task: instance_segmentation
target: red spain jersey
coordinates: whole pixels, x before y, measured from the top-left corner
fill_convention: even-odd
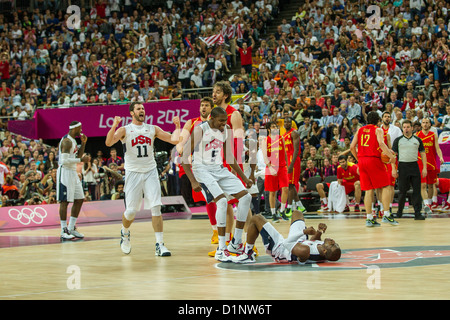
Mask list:
[[[203,122],[203,121],[200,116],[192,119],[191,120],[191,125],[189,129],[189,132],[191,135],[195,127]],[[179,170],[179,177],[182,177],[185,173],[185,172],[181,164],[178,164]]]
[[[230,127],[232,130],[233,128],[233,127],[231,123],[231,117],[233,113],[234,112],[238,110],[236,109],[230,105],[229,104],[225,110],[228,116],[227,123]]]
[[[422,140],[425,149],[427,164],[427,170],[437,170],[436,161],[438,158],[436,151],[436,143],[437,143],[435,134],[433,131],[429,131],[429,132],[426,136],[423,132],[422,130],[415,134]],[[419,152],[418,161],[420,168],[422,168],[422,159]]]
[[[384,129],[383,126],[379,127],[383,130],[383,136],[384,142],[389,148],[387,136],[388,135],[389,127],[388,129]],[[392,141],[391,142],[392,144]]]
[[[277,135],[273,142],[271,136],[267,136],[267,156],[272,166],[277,167],[281,167],[286,166],[286,161],[284,152],[285,148],[285,145],[283,141],[282,136]]]
[[[376,132],[377,126],[373,125],[366,125],[358,130],[357,141],[358,151],[357,153],[358,157],[374,157],[381,158],[381,150],[377,139]]]
[[[294,152],[294,146],[293,144],[292,133],[294,130],[292,127],[291,130],[283,134],[284,142],[285,142],[286,152],[289,159],[289,156],[293,156]]]
[[[337,178],[339,179],[343,179],[343,183],[349,183],[354,184],[355,182],[361,180],[357,171],[358,167],[357,165],[351,162],[347,162],[347,169],[345,169],[341,166],[339,165],[337,169]]]

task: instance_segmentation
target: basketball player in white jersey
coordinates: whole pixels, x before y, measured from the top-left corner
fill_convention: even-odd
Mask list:
[[[215,254],[215,259],[223,262],[231,261],[231,256],[226,246],[226,237],[225,233],[227,213],[227,200],[226,196],[230,195],[239,200],[236,222],[236,229],[234,239],[237,243],[242,243],[242,233],[238,230],[243,230],[250,207],[251,197],[245,187],[251,187],[253,182],[245,176],[232,153],[229,128],[226,124],[227,120],[227,114],[225,110],[221,108],[213,108],[210,115],[210,119],[196,127],[190,137],[190,144],[185,145],[185,150],[183,153],[183,167],[191,183],[192,187],[195,191],[202,191],[208,203],[214,201],[217,207],[216,212],[216,217],[219,241],[219,246]],[[237,173],[247,186],[244,186],[240,179],[226,168],[223,158]],[[192,169],[189,163],[189,157],[192,153]],[[190,145],[190,153],[186,148]]]
[[[161,214],[161,190],[159,176],[156,162],[154,158],[154,140],[157,138],[172,144],[177,144],[179,140],[180,124],[178,116],[173,118],[176,129],[173,134],[168,133],[157,126],[144,123],[145,119],[145,109],[142,103],[134,102],[130,104],[129,110],[132,117],[132,122],[125,126],[116,129],[123,118],[115,116],[113,124],[106,138],[105,144],[110,147],[120,140],[123,144],[124,152],[125,183],[124,188],[126,209],[123,215],[122,221],[121,238],[121,249],[123,253],[128,254],[131,252],[130,233],[129,229],[137,213],[141,208],[142,202],[144,199],[144,209],[150,209],[152,216],[152,224],[155,234],[156,239],[155,254],[159,256],[170,256],[171,252],[165,247],[163,237],[163,220]]]
[[[84,151],[87,140],[87,137],[81,133],[82,129],[82,122],[74,121],[69,124],[69,133],[62,138],[59,144],[59,156],[58,158],[59,166],[57,170],[57,184],[56,188],[57,194],[57,200],[60,204],[59,210],[61,226],[61,240],[70,240],[76,238],[82,238],[85,236],[77,231],[75,225],[85,197],[81,181],[77,173],[77,164],[81,162],[87,162],[89,158],[84,155]],[[73,203],[71,210],[71,215],[67,224],[67,209],[69,203]],[[79,149],[75,137],[80,137],[81,141],[81,145]]]
[[[338,244],[332,239],[328,238],[322,241],[320,236],[326,231],[327,227],[324,223],[320,223],[317,231],[312,227],[306,228],[303,215],[300,211],[294,210],[292,216],[291,224],[288,236],[286,239],[261,215],[257,215],[253,216],[248,227],[247,240],[246,247],[244,253],[231,260],[236,263],[252,263],[256,262],[253,251],[254,243],[260,233],[267,254],[271,255],[273,260],[278,263],[286,263],[297,262],[301,264],[314,262],[333,261],[339,260],[341,255],[341,250]]]

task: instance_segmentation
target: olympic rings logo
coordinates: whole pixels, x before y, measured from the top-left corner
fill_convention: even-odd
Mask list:
[[[32,221],[36,224],[42,224],[44,220],[47,216],[47,213],[45,209],[41,207],[35,207],[34,209],[27,207],[25,207],[20,210],[15,208],[11,208],[8,212],[10,218],[19,222],[24,225],[29,225]]]

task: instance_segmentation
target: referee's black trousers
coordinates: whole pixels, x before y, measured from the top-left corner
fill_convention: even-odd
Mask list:
[[[422,207],[421,184],[421,173],[417,162],[399,162],[398,167],[398,186],[399,190],[398,199],[398,209],[397,216],[402,216],[406,198],[406,194],[412,185],[412,196],[409,200],[412,204],[414,208],[415,215],[420,215]]]

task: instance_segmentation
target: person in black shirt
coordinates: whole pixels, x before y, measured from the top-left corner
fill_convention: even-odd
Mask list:
[[[13,153],[12,155],[7,162],[11,168],[13,166],[17,168],[20,164],[24,164],[24,158],[20,151],[20,149],[18,146],[14,146],[13,149]]]

